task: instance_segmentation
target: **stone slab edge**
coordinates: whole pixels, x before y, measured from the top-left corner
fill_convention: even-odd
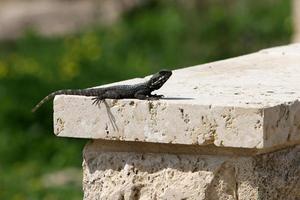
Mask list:
[[[257,149],[276,149],[300,143],[300,135],[298,134],[300,129],[300,106],[298,101],[291,103],[264,108],[216,107],[209,105],[204,105],[182,104],[177,100],[143,101],[131,99],[125,100],[106,100],[107,106],[103,105],[99,108],[92,105],[90,98],[86,97],[70,96],[60,95],[55,98],[54,103],[54,133],[58,136],[67,137],[128,141],[190,145],[213,145],[219,147],[250,148]]]

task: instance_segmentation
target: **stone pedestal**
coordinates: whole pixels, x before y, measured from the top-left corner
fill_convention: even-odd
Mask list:
[[[147,144],[131,142],[125,143],[118,141],[110,142],[102,140],[95,140],[86,145],[84,152],[84,161],[83,165],[84,173],[83,187],[84,189],[84,198],[89,200],[104,199],[109,199],[113,200],[120,199],[201,199],[209,200],[218,199],[223,200],[276,199],[280,199],[284,200],[289,199],[300,199],[300,145],[264,155],[241,155],[233,150],[223,152],[221,151],[216,154],[207,152],[203,153],[187,149],[186,153],[170,153],[171,149],[178,146],[166,145]],[[178,148],[185,148],[181,144]]]
[[[107,100],[100,108],[93,106],[91,98],[75,96],[56,96],[54,103],[54,131],[56,135],[66,137],[88,138],[93,139],[86,145],[83,155],[83,164],[84,178],[83,182],[84,196],[85,200],[106,199],[235,199],[239,200],[254,199],[300,199],[300,102],[300,44],[291,45],[263,50],[252,54],[213,63],[176,70],[168,82],[157,93],[164,94],[166,98],[156,101],[145,101],[133,99],[115,100]],[[127,84],[140,82],[145,79],[135,79],[114,84]]]

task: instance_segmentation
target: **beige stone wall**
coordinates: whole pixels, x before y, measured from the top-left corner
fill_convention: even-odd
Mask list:
[[[295,147],[264,155],[240,156],[233,151],[231,155],[199,155],[191,153],[183,154],[153,153],[130,152],[134,149],[128,146],[127,152],[122,152],[111,150],[119,146],[115,143],[100,141],[95,141],[86,145],[84,153],[84,159],[83,166],[84,174],[83,187],[85,200],[109,199],[113,200],[118,199],[186,199],[209,200],[217,199],[228,200],[280,199],[285,200],[300,199],[300,146]],[[154,143],[152,148],[158,148]]]

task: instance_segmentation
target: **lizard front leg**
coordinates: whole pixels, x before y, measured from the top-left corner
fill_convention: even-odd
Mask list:
[[[141,93],[137,93],[133,96],[137,99],[142,100],[146,100],[147,98],[147,96],[145,94]]]
[[[160,98],[164,97],[164,95],[150,94],[149,97],[160,99]]]
[[[156,100],[160,99],[163,95],[154,95],[148,94],[148,95],[143,92],[138,92],[133,96],[136,98],[142,100]]]

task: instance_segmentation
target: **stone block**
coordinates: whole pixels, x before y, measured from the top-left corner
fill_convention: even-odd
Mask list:
[[[263,155],[249,156],[241,156],[236,152],[217,153],[219,155],[209,155],[199,154],[189,150],[185,153],[173,154],[163,150],[163,148],[157,144],[148,144],[143,148],[139,148],[146,145],[142,143],[96,140],[87,144],[84,151],[84,160],[83,164],[84,176],[83,182],[84,196],[85,200],[109,199],[113,200],[120,199],[129,200],[168,199],[189,200],[193,199],[202,200],[253,200],[260,199],[293,200],[300,199],[300,146],[293,147],[283,150]],[[163,144],[162,146],[175,146],[177,145]],[[154,149],[155,153],[151,153]]]

